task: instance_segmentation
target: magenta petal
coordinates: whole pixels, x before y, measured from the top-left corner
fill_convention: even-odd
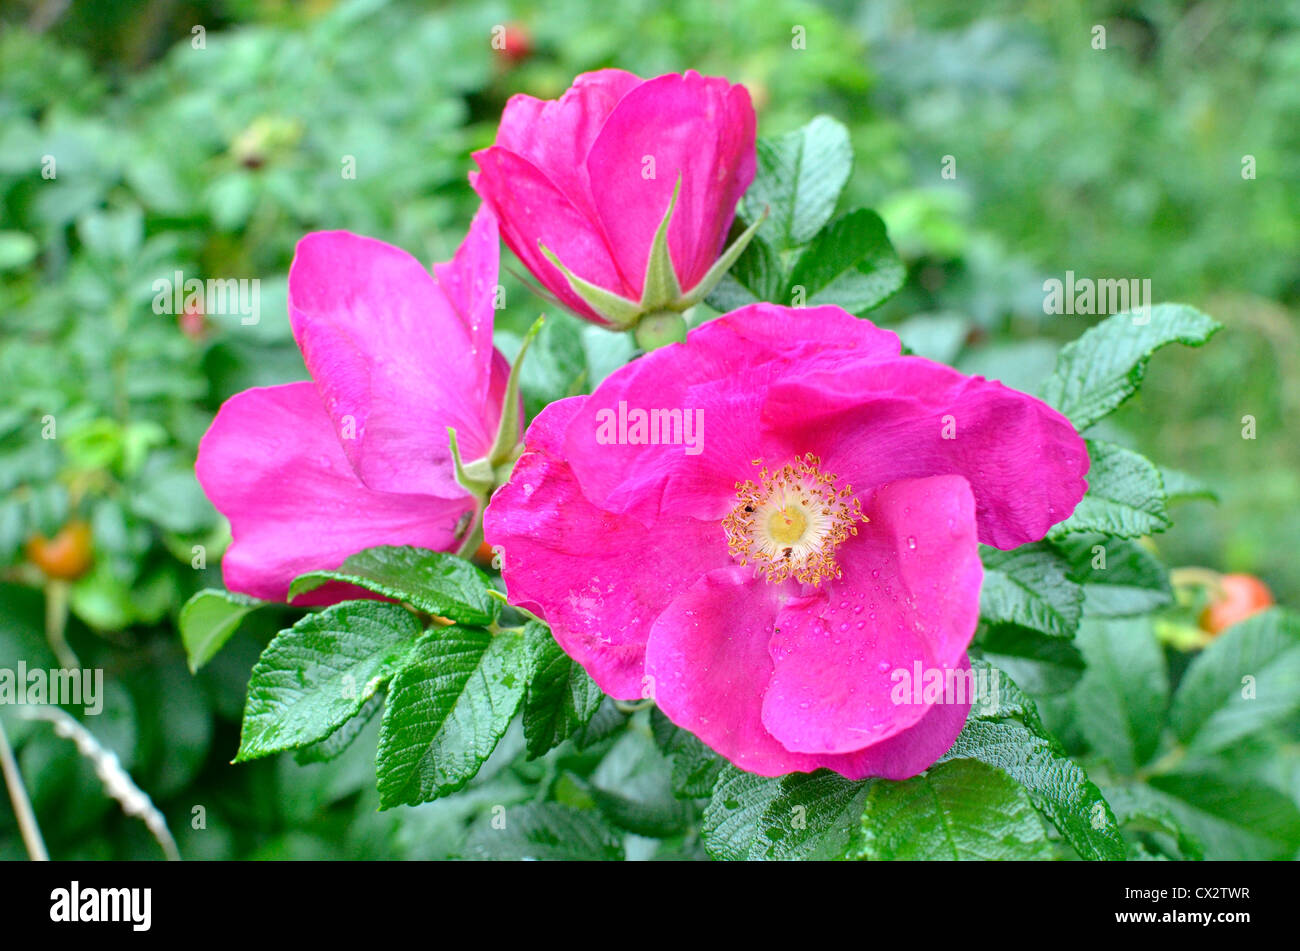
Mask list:
[[[831,769],[853,780],[874,777],[895,780],[911,778],[927,769],[949,750],[964,727],[971,704],[969,696],[955,696],[927,707],[923,717],[912,726],[878,743],[849,754],[821,756],[817,765]],[[970,670],[969,658],[964,654],[954,666],[959,674]]]
[[[761,456],[777,466],[813,447],[796,426],[786,427],[787,417],[771,418],[765,409],[768,388],[808,363],[827,368],[858,367],[863,360],[895,358],[899,352],[899,338],[835,307],[796,309],[756,303],[692,329],[684,343],[651,352],[607,378],[568,427],[563,450],[589,498],[601,507],[621,512],[640,504],[656,504],[660,511],[720,518],[734,503],[736,482],[754,475],[752,460]],[[620,402],[631,410],[677,409],[703,421],[703,452],[688,455],[682,446],[603,444],[600,428],[602,410],[618,413]]]
[[[917,662],[927,671],[954,667],[969,645],[978,620],[982,567],[978,554],[973,499],[968,483],[961,476],[943,476],[886,484],[861,497],[868,521],[836,551],[843,578],[830,582],[823,597],[792,604],[781,612],[769,648],[776,667],[763,706],[763,724],[787,749],[809,753],[847,753],[880,742],[912,726],[926,713],[927,705],[896,702],[896,671],[912,672]]]
[[[587,218],[573,202],[553,185],[545,175],[525,159],[497,145],[472,154],[481,171],[470,176],[471,185],[498,217],[504,242],[540,282],[574,312],[599,323],[607,323],[571,290],[564,275],[540,252],[540,241],[576,276],[616,294],[627,296],[631,293],[612,259],[599,225]]]
[[[693,734],[742,769],[767,776],[815,769],[820,764],[816,757],[789,751],[767,731],[762,719],[762,700],[774,668],[767,646],[785,599],[790,597],[793,586],[770,585],[753,577],[752,569],[733,565],[710,572],[684,593],[672,600],[655,621],[646,649],[645,667],[656,704],[670,720]]]
[[[829,768],[853,780],[874,776],[903,780],[924,771],[949,749],[964,725],[971,704],[968,696],[930,705],[912,726],[870,746],[846,754],[807,754],[789,750],[767,731],[760,713],[774,668],[767,645],[780,616],[802,604],[798,598],[789,598],[789,586],[775,586],[754,579],[749,569],[736,566],[711,572],[669,605],[655,622],[646,651],[646,668],[658,707],[677,725],[689,731],[740,768],[766,777]],[[959,672],[970,669],[964,654],[953,662]]]
[[[290,582],[304,572],[336,568],[350,554],[379,544],[411,545],[440,550],[451,548],[458,519],[473,509],[467,496],[451,499],[377,492],[362,484],[344,454],[315,387],[307,382],[247,390],[225,401],[200,444],[195,473],[209,499],[231,522],[233,541],[222,562],[228,589],[270,600],[285,600]]]
[[[631,516],[599,511],[585,498],[569,467],[554,454],[560,431],[588,398],[574,397],[548,405],[528,429],[525,452],[516,463],[509,482],[495,493],[484,518],[485,539],[502,550],[502,573],[512,602],[545,619],[561,647],[583,666],[604,691],[621,700],[642,696],[645,644],[653,618],[677,590],[684,590],[698,574],[729,562],[724,535],[718,525],[685,518],[653,520],[649,525]]]
[[[345,232],[317,232],[300,240],[289,275],[289,311],[294,333],[348,458],[365,484],[376,491],[420,493],[458,499],[463,493],[454,480],[447,434],[448,426],[457,429],[465,459],[485,455],[494,437],[500,407],[484,406],[480,363],[465,359],[475,344],[471,330],[425,268],[409,254],[382,242]]]
[[[470,349],[463,357],[474,369],[474,400],[485,407],[499,407],[510,365],[493,346],[494,308],[499,268],[499,237],[497,221],[488,206],[482,205],[476,213],[467,234],[451,261],[435,264],[433,269],[437,284],[469,333]]]
[[[536,168],[590,220],[596,219],[586,168],[587,154],[607,118],[624,95],[643,81],[637,75],[618,69],[605,69],[579,75],[559,100],[547,101],[520,94],[511,97],[503,112],[495,144],[522,157]]]
[[[885,361],[868,361],[855,370],[815,368],[776,383],[769,392],[764,415],[801,434],[812,450],[820,455],[826,468],[858,486],[950,473],[964,475],[974,492],[980,541],[1005,550],[1043,537],[1052,526],[1068,517],[1084,494],[1089,462],[1084,441],[1061,414],[1037,399],[981,377],[972,377],[917,356]]]
[[[699,282],[722,249],[738,202],[755,175],[755,117],[747,90],[719,78],[705,78],[690,70],[646,81],[623,96],[593,143],[586,164],[596,207],[618,264],[639,299],[651,244],[680,174],[681,188],[668,236],[671,259],[684,292]],[[646,177],[647,161],[654,160],[654,177]]]

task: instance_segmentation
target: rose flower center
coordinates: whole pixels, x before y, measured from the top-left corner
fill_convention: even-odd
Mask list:
[[[833,556],[838,545],[851,535],[857,535],[857,522],[867,522],[858,500],[853,497],[851,485],[838,486],[838,476],[821,471],[819,458],[809,453],[775,470],[762,467],[757,481],[736,482],[737,504],[723,520],[730,555],[742,565],[754,564],[755,575],[764,575],[766,580],[775,584],[790,578],[815,585],[828,578],[839,578],[842,574]],[[761,458],[752,464],[762,466]]]

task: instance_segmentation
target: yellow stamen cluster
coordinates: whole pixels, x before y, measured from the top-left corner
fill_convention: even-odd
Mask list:
[[[821,472],[819,457],[809,453],[773,471],[763,466],[756,481],[736,482],[738,504],[722,521],[730,555],[742,565],[753,563],[756,575],[764,575],[769,582],[778,583],[792,577],[797,581],[817,585],[824,580],[842,576],[833,556],[838,545],[851,535],[857,535],[857,522],[867,522],[858,500],[852,496],[852,485],[837,486],[838,476]],[[757,459],[752,465],[762,466],[763,460]]]

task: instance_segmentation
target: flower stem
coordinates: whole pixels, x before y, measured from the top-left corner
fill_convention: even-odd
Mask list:
[[[75,669],[80,667],[79,660],[66,640],[66,628],[69,610],[70,588],[69,581],[58,579],[50,579],[45,586],[45,631],[47,639],[61,667],[65,669]]]

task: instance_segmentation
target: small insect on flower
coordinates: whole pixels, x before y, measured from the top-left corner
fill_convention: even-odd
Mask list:
[[[970,710],[971,692],[895,690],[898,671],[937,672],[947,682],[973,683],[966,653],[978,621],[982,569],[979,544],[1010,548],[1039,539],[1072,512],[1086,490],[1087,451],[1067,419],[1035,398],[922,358],[901,356],[898,337],[835,307],[793,309],[758,303],[703,324],[679,345],[650,353],[610,375],[592,395],[554,402],[533,422],[511,479],[493,498],[485,517],[486,539],[511,553],[502,572],[511,601],[546,619],[560,645],[616,699],[637,699],[648,681],[664,714],[742,768],[768,776],[827,767],[849,777],[909,778],[928,767],[951,746]],[[693,457],[660,445],[612,445],[595,438],[595,408],[619,403],[703,408],[705,419],[727,421]],[[959,420],[960,439],[944,438],[944,418]]]

